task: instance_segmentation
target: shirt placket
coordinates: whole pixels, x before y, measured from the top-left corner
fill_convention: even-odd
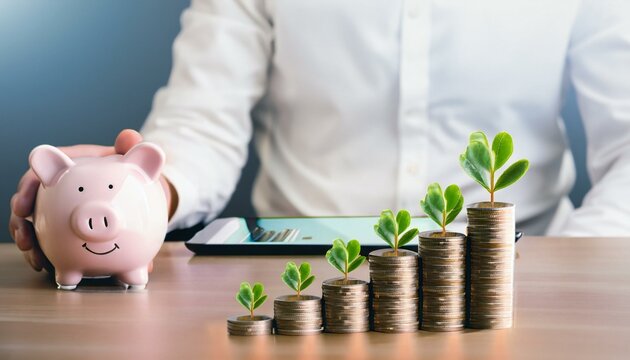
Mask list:
[[[406,0],[404,4],[401,25],[401,42],[398,121],[399,153],[398,186],[397,201],[398,207],[408,209],[414,214],[418,213],[418,203],[427,184],[427,148],[429,124],[428,111],[430,15],[429,0]]]

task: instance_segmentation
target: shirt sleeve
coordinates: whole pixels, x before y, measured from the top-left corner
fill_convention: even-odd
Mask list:
[[[579,109],[583,118],[587,139],[587,167],[593,186],[586,196],[581,207],[574,211],[563,227],[562,235],[575,236],[628,236],[630,232],[630,55],[630,2],[626,0],[584,0],[577,16],[568,56],[569,74],[576,90]]]
[[[166,163],[163,173],[176,189],[179,199],[178,207],[169,225],[169,229],[189,227],[201,221],[207,222],[219,214],[231,196],[247,158],[247,146],[252,134],[251,110],[264,93],[272,42],[271,24],[264,8],[265,1],[251,0],[227,1],[193,0],[191,5],[181,16],[182,29],[173,46],[173,65],[168,84],[156,93],[152,109],[141,131],[145,139],[161,146],[166,154]]]

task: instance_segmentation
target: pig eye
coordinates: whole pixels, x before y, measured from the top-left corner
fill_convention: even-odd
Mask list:
[[[111,184],[109,184],[108,187],[109,189],[113,189],[113,185]]]
[[[79,187],[78,190],[79,192],[83,192],[84,190],[84,188],[83,187]]]

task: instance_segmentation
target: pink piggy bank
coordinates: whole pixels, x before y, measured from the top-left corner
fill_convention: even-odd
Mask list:
[[[126,154],[103,157],[88,157],[71,159],[60,150],[48,145],[41,145],[32,150],[28,162],[41,182],[37,195],[33,220],[36,234],[42,250],[55,268],[55,278],[59,289],[74,290],[83,277],[114,276],[127,287],[144,289],[148,281],[148,267],[162,245],[166,233],[168,218],[166,197],[159,180],[160,173],[165,159],[163,151],[155,145],[148,143],[139,143]]]

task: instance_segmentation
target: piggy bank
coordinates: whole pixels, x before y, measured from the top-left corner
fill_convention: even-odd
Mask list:
[[[124,155],[114,155],[103,157],[88,157],[71,159],[54,146],[42,145],[33,149],[29,157],[30,166],[41,182],[37,195],[33,219],[34,228],[41,248],[55,269],[55,279],[59,289],[74,290],[83,277],[114,276],[127,287],[144,289],[148,281],[148,267],[163,243],[167,228],[168,214],[166,197],[159,179],[165,157],[163,151],[153,143],[139,143]]]

